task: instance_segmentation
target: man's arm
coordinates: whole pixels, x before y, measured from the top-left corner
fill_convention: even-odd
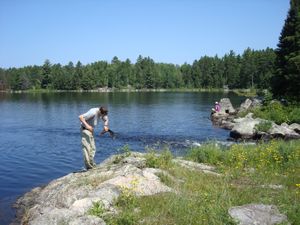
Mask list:
[[[104,121],[103,128],[102,132],[100,132],[100,135],[102,135],[107,132],[109,132],[110,135],[113,136],[112,134],[113,132],[109,129],[109,125],[108,124],[109,120],[107,115],[106,115],[102,117],[103,123]]]
[[[86,129],[87,129],[91,132],[93,132],[93,127],[88,124],[82,114],[81,116],[80,114],[79,119],[82,123]]]

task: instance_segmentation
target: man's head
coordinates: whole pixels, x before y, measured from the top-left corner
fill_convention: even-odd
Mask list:
[[[107,115],[108,113],[108,111],[106,107],[101,106],[99,109],[101,114],[103,115]]]

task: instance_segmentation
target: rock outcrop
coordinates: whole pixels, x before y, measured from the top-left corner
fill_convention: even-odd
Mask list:
[[[221,111],[216,113],[212,113],[211,116],[212,123],[216,126],[226,129],[230,130],[230,137],[236,140],[250,140],[265,139],[267,140],[275,138],[290,139],[300,139],[300,125],[295,123],[289,125],[285,123],[280,125],[275,124],[274,122],[258,118],[254,118],[252,113],[247,114],[245,117],[238,117],[238,113],[245,112],[253,108],[262,106],[261,100],[255,99],[254,100],[246,99],[237,110],[231,109],[232,105],[227,97],[226,99],[221,99],[220,103],[221,102],[225,102],[225,104],[221,105]],[[257,126],[264,123],[267,124],[267,123],[271,124],[270,129],[264,131],[260,131]]]
[[[221,107],[220,113],[226,113],[231,114],[236,112],[236,111],[233,107],[229,98],[222,98],[219,103]]]
[[[235,219],[238,223],[240,225],[272,225],[287,222],[287,217],[284,215],[279,213],[279,212],[276,206],[272,205],[254,204],[248,204],[250,205],[245,205],[241,206],[233,207],[229,209],[229,213],[231,217]]]
[[[101,202],[105,210],[105,214],[114,214],[118,212],[114,207],[114,202],[124,189],[130,189],[135,195],[140,196],[153,195],[166,192],[173,192],[175,191],[160,181],[159,174],[162,174],[176,180],[173,176],[162,170],[157,168],[147,168],[144,154],[135,152],[128,155],[121,155],[113,156],[103,162],[94,169],[82,172],[71,173],[61,178],[54,180],[44,187],[38,187],[25,194],[24,196],[18,199],[15,205],[17,212],[18,220],[13,224],[45,225],[68,224],[76,225],[89,224],[96,224],[105,225],[105,221],[98,217],[89,215],[88,212],[96,202]],[[207,165],[194,163],[180,159],[178,161],[174,159],[173,162],[185,167],[192,167],[203,172],[218,176],[218,174],[213,172],[215,168]]]

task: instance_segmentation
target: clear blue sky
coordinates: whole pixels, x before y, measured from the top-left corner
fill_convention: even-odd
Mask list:
[[[257,50],[268,47],[275,48],[289,8],[289,0],[135,0],[0,0],[0,67],[4,68],[31,65],[42,65],[47,58],[52,63],[60,63],[64,65],[71,61],[75,63],[79,60],[84,64],[102,60],[110,61],[115,55],[122,61],[128,58],[135,64],[138,55],[149,56],[157,62],[180,64],[185,62],[190,63],[204,55],[212,56],[217,55],[221,57],[232,49],[239,55],[248,47]]]

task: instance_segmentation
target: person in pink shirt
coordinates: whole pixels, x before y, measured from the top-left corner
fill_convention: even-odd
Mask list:
[[[212,109],[211,115],[215,113],[220,112],[221,108],[220,104],[218,103],[220,102],[215,102],[215,107],[213,108]]]
[[[215,110],[216,112],[220,112],[221,108],[220,104],[218,103],[220,102],[215,102]]]

